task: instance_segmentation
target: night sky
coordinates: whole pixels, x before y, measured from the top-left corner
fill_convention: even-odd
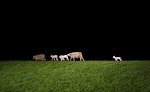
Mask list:
[[[9,30],[12,29],[14,30],[12,31],[5,30],[1,35],[0,59],[3,60],[32,60],[32,56],[38,54],[42,54],[40,53],[46,54],[47,58],[47,60],[50,60],[50,55],[53,54],[62,55],[67,54],[71,52],[77,51],[81,51],[82,52],[85,59],[86,60],[113,60],[112,57],[113,55],[120,56],[125,60],[150,60],[150,54],[149,37],[147,32],[143,31],[137,31],[136,33],[132,31],[133,27],[125,26],[121,26],[120,24],[120,27],[116,26],[111,26],[107,27],[107,26],[84,25],[81,27],[77,26],[79,25],[69,26],[64,26],[60,25],[58,28],[56,25],[50,28],[49,26],[45,27],[44,25],[38,26],[40,25],[33,25],[33,27],[29,27],[28,25],[20,25],[20,27],[16,26],[10,26]],[[143,26],[138,27],[138,25],[134,25],[135,30],[144,30],[144,28],[142,29]],[[118,31],[121,30],[122,28],[122,31]],[[32,29],[35,28],[34,30]]]
[[[86,47],[83,47],[84,45],[76,43],[75,44],[73,48],[73,46],[70,42],[70,47],[65,45],[61,45],[57,44],[58,45],[48,44],[38,45],[37,43],[36,45],[30,44],[26,44],[28,43],[23,44],[19,43],[21,44],[15,45],[12,44],[6,47],[1,47],[1,53],[0,51],[1,59],[2,60],[32,60],[32,56],[37,54],[41,54],[42,53],[46,55],[48,61],[49,60],[52,58],[48,57],[52,54],[63,55],[67,54],[71,52],[79,51],[82,52],[85,59],[86,60],[113,60],[112,57],[113,55],[117,56],[121,56],[124,60],[149,60],[150,58],[148,52],[149,54],[150,50],[149,47],[136,47],[136,48],[133,46],[125,46],[120,47],[116,46],[116,47],[112,45],[108,44],[103,45],[101,44],[93,44],[92,46],[90,45]],[[89,43],[88,41],[87,45]],[[52,47],[53,46],[55,47]]]
[[[150,59],[149,32],[149,26],[146,21],[147,21],[146,16],[139,15],[139,11],[133,11],[129,9],[131,11],[126,11],[120,10],[120,13],[116,12],[112,10],[104,10],[96,11],[98,10],[92,11],[88,10],[88,11],[74,13],[73,11],[68,13],[60,10],[58,15],[58,11],[46,11],[42,10],[34,11],[23,9],[19,10],[17,7],[16,9],[8,9],[9,14],[7,13],[3,13],[0,38],[0,60],[31,60],[33,55],[38,54],[42,54],[40,53],[46,54],[48,60],[50,60],[49,55],[54,54],[60,55],[70,53],[68,52],[81,51],[86,61],[87,60],[112,60],[112,55],[121,56],[125,60],[131,60]],[[144,15],[144,11],[142,14]]]

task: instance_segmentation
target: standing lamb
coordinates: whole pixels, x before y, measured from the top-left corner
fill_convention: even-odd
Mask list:
[[[80,62],[81,60],[84,61],[84,59],[82,53],[83,52],[73,52],[66,55],[70,56],[70,61],[73,59],[75,62],[75,58],[80,58]]]
[[[59,57],[61,61],[67,60],[68,62],[69,60],[68,55],[60,55]]]
[[[52,60],[56,61],[57,60],[58,62],[58,55],[52,55],[49,57],[53,58],[50,60],[54,61]]]
[[[113,57],[115,60],[116,61],[120,60],[118,61],[124,61],[120,58],[122,57],[118,57],[114,56]]]

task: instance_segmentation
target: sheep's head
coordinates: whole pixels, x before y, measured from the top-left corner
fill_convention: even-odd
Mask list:
[[[70,54],[67,54],[67,56],[70,56]]]

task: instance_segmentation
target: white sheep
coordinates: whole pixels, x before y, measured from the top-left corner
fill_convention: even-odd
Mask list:
[[[53,59],[50,59],[55,61],[56,59],[58,62],[58,55],[53,55],[49,56]]]
[[[60,55],[59,57],[61,61],[67,60],[68,62],[69,60],[68,55]]]
[[[122,61],[123,61],[121,57],[118,57],[114,56],[112,57],[116,60],[114,61],[119,61],[117,60]]]

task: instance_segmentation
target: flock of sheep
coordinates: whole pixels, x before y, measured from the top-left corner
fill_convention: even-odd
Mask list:
[[[75,61],[76,57],[77,58],[81,59],[79,60],[82,61],[80,60],[84,61],[84,59],[82,53],[83,52],[72,52],[66,55],[59,55],[61,56],[55,55],[50,55],[52,61],[53,60],[58,61],[60,59],[62,61],[66,61],[64,60],[69,61],[69,57],[70,57],[70,61],[73,60]],[[39,55],[35,55],[34,54],[33,59],[37,61],[38,60],[46,61],[46,57],[45,54],[37,54]]]
[[[55,55],[50,55],[52,61],[58,61],[60,59],[62,61],[69,61],[69,57],[70,57],[70,61],[73,60],[75,61],[76,58],[79,58],[81,60],[79,61],[84,61],[84,59],[82,53],[83,52],[72,52],[66,55],[59,55],[61,56]],[[33,59],[37,61],[38,60],[46,61],[46,57],[45,54],[37,54],[39,55],[35,55],[34,54]],[[121,57],[119,57],[114,56],[112,57],[116,60],[114,61],[123,61]]]

